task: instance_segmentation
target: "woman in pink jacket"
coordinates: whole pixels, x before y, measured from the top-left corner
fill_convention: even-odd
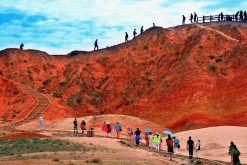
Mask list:
[[[104,124],[102,126],[102,131],[104,135],[105,136],[103,137],[108,136],[107,129],[107,125],[105,121]]]

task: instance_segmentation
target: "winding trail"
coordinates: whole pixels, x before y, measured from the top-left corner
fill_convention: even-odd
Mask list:
[[[40,93],[28,86],[24,84],[19,83],[19,86],[25,90],[26,92],[30,94],[36,99],[37,103],[32,109],[28,115],[23,119],[14,123],[9,126],[2,127],[6,130],[9,130],[15,132],[26,132],[15,128],[17,127],[24,124],[36,119],[45,111],[50,107],[51,103],[50,99],[46,96]]]
[[[239,42],[239,40],[232,37],[218,30],[205,26],[198,24],[195,25],[198,27],[206,30],[215,32],[219,34],[227,39],[231,41]]]

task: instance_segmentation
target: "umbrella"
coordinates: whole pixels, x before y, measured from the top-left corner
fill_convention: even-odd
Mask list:
[[[145,131],[147,133],[151,132],[151,130],[147,128]]]
[[[169,135],[170,135],[174,134],[170,131],[167,130],[162,133]]]

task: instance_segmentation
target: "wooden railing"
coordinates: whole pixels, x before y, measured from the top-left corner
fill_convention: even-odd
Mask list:
[[[197,17],[197,23],[215,22],[231,21],[238,22],[246,22],[247,20],[247,18],[242,17],[244,18],[241,20],[239,16],[237,18],[234,14],[232,15],[213,15],[207,16]],[[194,23],[194,20],[193,21]]]

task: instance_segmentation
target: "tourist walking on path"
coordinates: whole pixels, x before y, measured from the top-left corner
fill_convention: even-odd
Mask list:
[[[143,25],[140,30],[140,34],[142,34],[144,32]]]
[[[193,14],[191,12],[190,19],[191,23],[193,23]]]
[[[121,125],[117,122],[115,126],[115,130],[117,137],[117,139],[120,139],[120,135],[122,130]]]
[[[134,29],[133,34],[133,35],[134,40],[137,34],[136,29]]]
[[[180,144],[180,142],[178,138],[177,137],[173,137],[174,147],[174,154],[179,154]]]
[[[194,23],[197,23],[197,15],[195,11],[194,14]]]
[[[110,132],[111,134],[112,128],[112,127],[109,122],[106,122],[107,129],[106,133],[107,131],[107,135],[106,135],[107,137]]]
[[[132,137],[133,133],[133,131],[131,127],[131,125],[127,125],[127,132],[128,140],[130,141]]]
[[[145,133],[145,137],[146,147],[149,147],[149,132],[146,131]]]
[[[94,45],[94,51],[99,49],[98,44],[98,39],[96,39]]]
[[[170,156],[171,157],[172,157],[174,152],[173,147],[174,144],[172,139],[170,134],[169,136],[168,134],[168,137],[166,141],[167,147],[167,151]]]
[[[189,153],[189,159],[192,159],[193,157],[194,141],[190,138],[192,137],[190,136],[188,141],[187,142],[187,149]]]
[[[125,32],[125,42],[128,42],[128,34],[129,33]]]
[[[232,141],[230,144],[229,151],[230,156],[231,154],[231,161],[232,165],[241,165],[239,155],[240,157],[240,152],[237,147]]]
[[[102,126],[102,131],[105,138],[107,135],[107,125],[105,121]]]
[[[199,158],[200,158],[200,157],[201,143],[199,139],[198,138],[195,146],[196,153],[196,157]]]
[[[149,137],[148,135],[149,141],[149,148],[150,150],[153,146],[153,137],[152,132],[149,132]]]
[[[44,120],[42,116],[41,115],[39,120],[40,126],[40,131],[43,131],[44,129]]]
[[[77,135],[78,133],[78,123],[76,117],[73,122],[74,130],[74,135]]]
[[[186,19],[186,18],[183,14],[182,16],[183,17],[182,19],[182,23],[184,26]]]
[[[20,48],[18,49],[23,50],[24,46],[23,42],[22,44],[21,42],[20,47]]]
[[[156,134],[153,139],[153,143],[155,144],[156,150],[158,153],[160,150],[161,138],[159,134],[160,133],[156,133]]]
[[[86,123],[83,119],[80,125],[81,131],[82,131],[82,135],[83,137],[86,133]]]
[[[136,146],[139,146],[139,143],[141,139],[141,132],[138,127],[137,130],[135,132],[135,136]]]

